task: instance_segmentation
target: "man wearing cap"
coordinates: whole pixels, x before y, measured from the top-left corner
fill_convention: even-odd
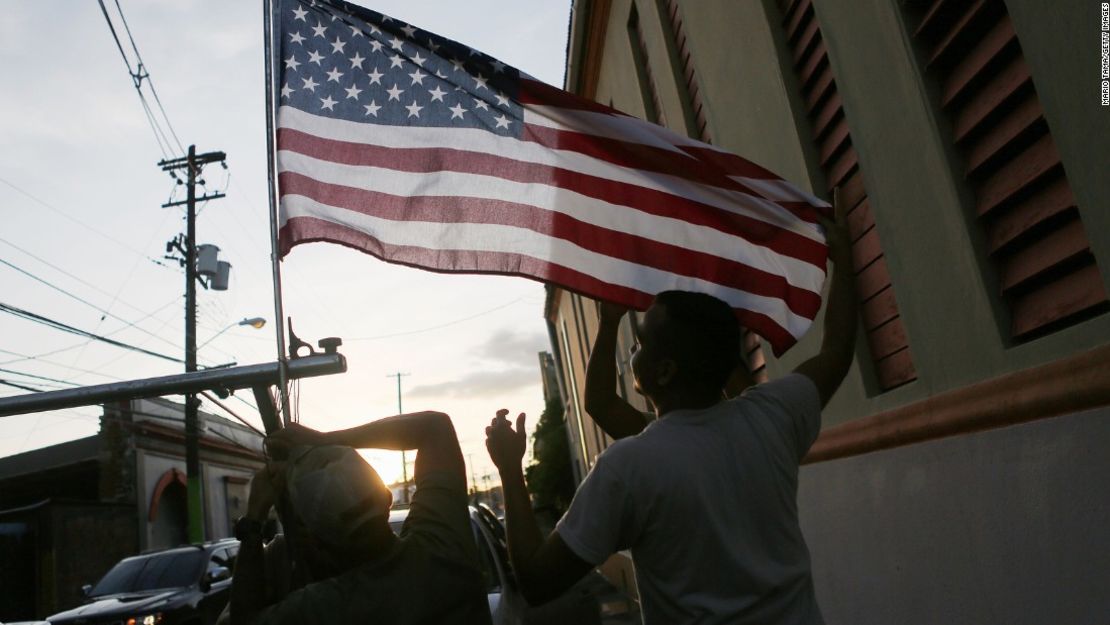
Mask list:
[[[323,433],[296,424],[266,439],[271,454],[288,460],[270,464],[253,477],[247,515],[235,525],[241,543],[231,596],[232,625],[384,622],[389,623],[490,623],[490,619],[467,508],[465,470],[456,434],[448,416],[436,411],[393,416],[346,430]],[[352,448],[417,450],[414,474],[416,489],[401,537],[394,536],[387,522],[392,496],[376,472]],[[261,525],[275,504],[283,508],[287,537],[297,558],[294,585],[305,585],[267,606]]]

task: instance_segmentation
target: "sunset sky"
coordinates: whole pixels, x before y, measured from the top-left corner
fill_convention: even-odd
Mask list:
[[[0,63],[6,69],[4,95],[0,103],[0,302],[155,352],[183,357],[183,270],[162,260],[166,242],[183,229],[183,209],[162,209],[160,204],[183,195],[156,165],[163,156],[97,3],[52,4],[20,0],[5,3],[0,28]],[[520,278],[446,276],[388,265],[368,256],[322,242],[294,248],[282,265],[285,310],[299,336],[312,343],[325,336],[340,336],[350,367],[346,374],[303,381],[298,394],[301,422],[321,430],[345,427],[397,412],[396,372],[401,372],[404,410],[437,409],[452,414],[471,472],[495,475],[484,449],[482,428],[499,407],[528,412],[532,426],[543,407],[537,352],[549,349],[542,317],[543,286]],[[182,145],[227,152],[229,171],[212,166],[206,171],[207,190],[226,190],[227,198],[203,206],[198,217],[198,243],[215,243],[234,268],[228,292],[200,292],[198,321],[201,364],[266,362],[276,359],[267,213],[261,2],[120,1],[145,65]],[[370,8],[475,47],[548,83],[562,85],[569,2],[395,1],[368,3]],[[0,313],[0,380],[47,389],[177,373],[182,365],[95,342]],[[99,407],[0,418],[0,457],[96,433]],[[400,474],[399,455],[381,451],[370,458],[388,482]],[[233,326],[240,319],[258,316],[269,322],[262,330]],[[257,414],[243,401],[231,399],[228,405],[257,424]],[[26,392],[0,385],[0,397]]]

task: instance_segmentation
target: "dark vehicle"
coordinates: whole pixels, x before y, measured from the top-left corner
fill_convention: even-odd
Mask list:
[[[633,603],[595,571],[591,573],[560,597],[538,608],[529,607],[518,589],[509,563],[505,531],[501,522],[487,505],[469,506],[472,529],[477,545],[493,625],[540,625],[573,623],[577,625],[603,624],[610,625],[640,622]],[[399,534],[410,510],[399,506],[391,511],[389,522],[394,532]]]
[[[240,543],[232,538],[200,545],[190,545],[148,553],[123,559],[93,586],[85,586],[88,601],[82,606],[47,617],[52,625],[213,625],[229,600],[232,572]]]

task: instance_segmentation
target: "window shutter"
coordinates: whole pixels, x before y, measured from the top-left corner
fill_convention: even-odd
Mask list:
[[[914,380],[917,376],[872,212],[871,205],[863,180],[857,153],[853,150],[851,135],[821,32],[810,0],[780,0],[787,43],[801,89],[801,94],[812,128],[812,134],[829,190],[840,186],[842,203],[848,208],[849,229],[853,242],[853,257],[860,308],[878,387],[884,392]]]
[[[1080,218],[1080,212],[1050,132],[1010,16],[1003,0],[952,1],[948,0],[919,0],[906,3],[912,20],[917,23],[912,36],[919,45],[925,72],[938,82],[939,108],[951,121],[953,142],[964,158],[961,169],[975,197],[974,215],[982,231],[985,250],[997,271],[1000,294],[1010,311],[1010,335],[1016,342],[1038,337],[1105,311],[1110,305]]]

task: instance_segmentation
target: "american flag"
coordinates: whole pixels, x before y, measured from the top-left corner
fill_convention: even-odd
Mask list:
[[[733,306],[742,324],[764,337],[779,354],[804,334],[818,311],[828,249],[815,215],[829,205],[760,167],[737,156],[554,88],[474,49],[381,14],[344,2],[276,0],[275,33],[277,152],[281,256],[300,243],[325,240],[359,249],[386,261],[437,271],[519,275],[643,310],[656,292],[673,289],[708,292]]]

